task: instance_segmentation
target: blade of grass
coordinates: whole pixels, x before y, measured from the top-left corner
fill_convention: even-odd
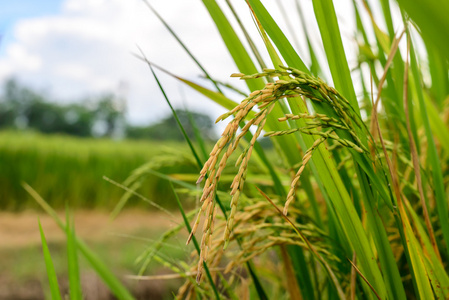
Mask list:
[[[270,37],[279,50],[281,55],[289,66],[296,68],[307,73],[309,73],[308,69],[291,44],[282,32],[261,2],[258,0],[249,0],[251,7],[264,29]]]
[[[381,216],[378,205],[375,204],[378,202],[377,195],[371,189],[367,175],[362,172],[359,167],[356,167],[356,171],[361,187],[362,192],[366,199],[364,208],[366,212],[367,226],[369,231],[373,237],[381,267],[384,277],[384,281],[391,299],[401,299],[405,300],[406,296],[400,273],[391,247],[387,233],[384,226],[384,221]]]
[[[421,252],[415,236],[411,227],[402,201],[398,178],[395,172],[391,161],[388,155],[377,118],[377,110],[373,110],[373,117],[379,138],[391,178],[399,213],[399,226],[402,226],[401,236],[405,242],[404,247],[406,249],[409,262],[414,285],[416,290],[416,294],[420,295],[420,298],[425,299],[427,296],[432,295],[432,290],[428,280]]]
[[[73,224],[73,219],[71,219],[69,215],[68,208],[66,208],[66,227],[67,249],[68,272],[69,282],[69,291],[70,299],[76,300],[83,299],[81,287],[78,258],[77,252],[77,245],[75,237],[75,232]]]
[[[411,153],[415,176],[418,187],[420,198],[421,205],[423,210],[423,214],[428,233],[434,250],[436,254],[439,258],[441,260],[440,254],[437,245],[433,228],[431,224],[430,218],[427,206],[425,202],[423,187],[421,176],[421,172],[419,162],[419,158],[413,138],[412,131],[410,123],[409,104],[408,93],[408,76],[409,70],[408,55],[410,51],[410,34],[407,37],[407,56],[405,65],[404,78],[404,85],[403,97],[404,109],[406,116],[406,122]]]
[[[186,109],[187,115],[190,122],[192,126],[194,133],[195,138],[199,146],[201,155],[202,155],[202,161],[206,161],[208,159],[208,155],[206,150],[206,146],[205,145],[204,140],[201,135],[201,133],[192,115],[189,110]]]
[[[355,300],[356,294],[356,272],[355,268],[352,268],[351,271],[351,281],[350,279],[351,284],[350,297],[351,300]],[[356,253],[354,252],[352,260],[354,263],[355,265],[356,263]],[[350,262],[352,263],[351,260]]]
[[[404,64],[399,53],[393,50],[395,46],[395,40],[396,40],[394,32],[390,26],[391,20],[390,8],[388,3],[382,2],[382,7],[389,31],[390,35],[387,34],[382,31],[377,24],[370,8],[367,2],[363,1],[364,6],[370,17],[371,22],[376,38],[378,45],[380,45],[378,54],[379,60],[384,67],[384,69],[388,69],[391,71],[385,74],[385,78],[383,78],[387,83],[384,94],[391,101],[386,101],[383,103],[387,112],[387,116],[396,120],[396,122],[392,122],[392,126],[396,126],[396,131],[405,127],[404,113],[402,109],[402,104],[400,100],[403,98],[402,93],[403,74]],[[374,66],[371,66],[372,73],[375,73]],[[394,68],[389,67],[389,63],[393,63]],[[388,56],[388,58],[385,62],[384,54]]]
[[[349,258],[346,259],[349,261],[353,268],[359,275],[369,286],[371,289],[375,294],[379,300],[383,300],[382,299],[371,284],[369,282],[366,278],[357,267]]]
[[[449,36],[449,20],[447,17],[447,13],[449,10],[449,2],[436,0],[421,1],[415,0],[397,0],[399,6],[407,12],[407,13],[418,26],[421,30],[424,40],[433,44],[436,50],[438,50],[443,57],[449,60],[449,41],[446,36]]]
[[[427,141],[428,151],[428,157],[430,163],[436,198],[437,209],[447,253],[449,256],[449,221],[447,197],[445,193],[445,190],[440,158],[439,158],[432,132],[423,93],[422,82],[413,45],[411,41],[410,56],[410,65],[415,83],[416,92],[418,96],[419,110],[422,120]]]
[[[176,75],[153,63],[147,60],[147,58],[135,55],[137,58],[169,75],[184,83],[213,101],[225,108],[230,110],[234,108],[237,104],[236,102],[228,98],[222,94],[218,93],[204,87],[193,82]],[[254,116],[253,112],[248,116]]]
[[[432,246],[430,241],[423,226],[422,226],[420,217],[417,214],[408,201],[405,202],[407,209],[408,213],[410,214],[419,237],[428,256],[425,257],[425,263],[434,291],[437,296],[442,294],[444,296],[438,299],[447,299],[449,295],[449,277],[444,268],[444,266],[439,258],[432,249]]]
[[[130,293],[100,259],[89,249],[87,245],[82,242],[78,237],[75,237],[77,241],[78,248],[82,254],[86,259],[95,271],[109,288],[112,293],[120,300],[131,300],[135,299]],[[44,210],[48,214],[49,214],[60,228],[61,230],[66,231],[66,227],[55,211],[51,207],[32,187],[25,183],[21,183],[23,187]]]
[[[139,280],[145,280],[149,281],[154,280],[166,280],[179,278],[183,278],[186,276],[192,276],[197,274],[196,270],[191,272],[187,272],[181,275],[182,274],[172,274],[152,275],[130,275],[126,276],[127,278]],[[226,270],[223,268],[214,268],[210,270],[216,272],[217,272]]]
[[[285,272],[287,284],[287,289],[292,300],[302,300],[301,292],[299,288],[299,286],[295,280],[295,273],[293,268],[293,264],[285,246],[281,244],[280,249],[281,255]]]
[[[447,72],[448,67],[448,62],[444,58],[438,51],[430,42],[426,44],[428,55],[429,64],[428,62],[429,70],[431,75],[432,83],[431,88],[433,96],[433,100],[439,109],[443,109],[443,103],[447,96],[449,92],[448,88],[449,86],[449,80]]]
[[[272,205],[281,216],[285,220],[290,224],[295,231],[301,238],[303,241],[325,269],[334,285],[334,287],[337,291],[340,299],[346,299],[345,295],[339,283],[337,278],[327,262],[323,258],[316,250],[314,247],[297,227],[274,203],[265,193],[256,186],[256,188],[263,197],[272,204]]]
[[[416,294],[419,295],[420,299],[427,299],[433,295],[432,288],[429,280],[429,276],[424,263],[425,259],[424,255],[411,227],[403,205],[398,202],[399,206],[399,209],[404,226],[404,232],[405,238],[407,245],[407,250],[410,257],[410,261],[411,273],[416,290]]]
[[[262,69],[266,68],[266,64],[265,64],[261,55],[250,36],[237,14],[233,6],[229,0],[225,0],[229,8],[234,16],[248,43],[257,61]]]
[[[321,36],[328,61],[334,84],[336,89],[340,91],[347,98],[357,115],[360,116],[360,112],[351,77],[345,53],[343,47],[341,36],[333,4],[331,0],[314,0],[313,5],[316,17],[320,30]]]
[[[309,68],[312,75],[317,76],[321,74],[321,69],[316,55],[317,51],[313,48],[311,41],[310,36],[307,29],[308,27],[306,23],[305,17],[303,13],[303,10],[300,5],[300,1],[296,0],[295,2],[302,28],[303,28],[304,34],[306,39],[311,62],[310,68]]]
[[[215,0],[202,0],[212,18],[225,44],[240,72],[247,74],[253,74],[257,72],[257,69],[251,59],[243,45],[228,20]],[[263,79],[258,79],[254,81],[248,81],[247,84],[251,91],[262,89],[264,85]]]
[[[400,54],[401,53],[397,53],[393,59],[394,68],[392,68],[391,72],[394,79],[395,89],[397,96],[391,99],[396,103],[395,107],[397,107],[399,115],[394,116],[402,121],[403,121],[404,111],[402,110],[403,106],[401,104],[401,99],[403,99],[403,91],[401,88],[401,84],[404,80],[404,63]],[[380,0],[381,4],[385,21],[387,25],[388,32],[390,40],[394,39],[395,34],[394,29],[391,11],[390,2],[387,0]]]
[[[136,196],[142,200],[148,203],[154,207],[165,213],[173,218],[175,218],[173,214],[169,211],[161,206],[140,194],[138,193],[133,189],[119,183],[103,175],[103,179],[122,189],[128,193]],[[129,198],[130,197],[122,197],[122,198],[111,213],[110,215],[110,219],[113,220],[119,213],[126,203]]]
[[[46,268],[49,284],[51,295],[53,300],[62,300],[59,288],[59,286],[56,274],[51,256],[42,227],[40,222],[38,219],[38,223],[40,232],[42,247]]]
[[[306,252],[302,248],[296,245],[288,245],[287,249],[292,266],[294,276],[296,277],[297,285],[298,286],[303,299],[308,299],[312,300],[314,299],[318,299],[316,295],[316,287],[319,285],[314,285],[312,281],[312,277],[309,270],[304,252]],[[317,270],[313,267],[312,271],[316,275]],[[289,283],[293,285],[293,282]]]
[[[177,204],[183,218],[185,225],[186,228],[188,232],[191,232],[191,227],[188,220],[178,196],[170,180],[169,182],[173,193],[174,193]],[[203,266],[205,270],[207,277],[212,288],[215,296],[218,300],[220,299],[216,285],[212,278],[208,267],[206,263],[207,262],[203,262]],[[194,235],[192,238],[196,250],[199,256],[201,251],[198,243]]]
[[[429,119],[432,131],[438,139],[440,144],[448,154],[449,152],[449,128],[448,124],[443,121],[435,105],[428,96],[424,95],[424,99],[426,108],[429,115]]]
[[[201,167],[202,163],[200,159],[193,146],[193,145],[186,132],[177,115],[177,114],[168,98],[154,70],[152,65],[145,56],[142,50],[139,48],[140,53],[147,63],[151,71],[153,76],[157,83],[159,88],[163,95],[167,103],[168,104],[173,115],[174,116],[179,128],[181,131],[197,163]]]
[[[170,33],[177,41],[180,45],[192,59],[202,71],[204,73],[205,77],[209,79],[214,85],[219,93],[223,94],[223,93],[216,82],[212,78],[202,65],[196,58],[193,54],[181,40],[178,36],[165,20],[162,17],[150,4],[147,0],[142,0],[146,5],[156,16],[163,24]]]

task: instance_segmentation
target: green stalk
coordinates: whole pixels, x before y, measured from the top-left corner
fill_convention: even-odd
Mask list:
[[[192,143],[186,133],[181,123],[166,94],[155,73],[150,62],[145,58],[158,85],[160,89],[163,94],[165,99],[170,107],[174,116],[188,144],[191,151],[195,158],[199,168],[201,169],[203,165],[195,149],[194,148]],[[247,266],[249,271],[252,277],[253,281],[256,286],[257,291],[261,299],[266,299],[266,296],[262,286],[252,267],[248,261]],[[215,195],[215,199],[226,219],[226,211],[222,203],[219,199],[217,195]],[[212,279],[213,278],[209,278],[212,286],[214,287],[214,283]],[[210,277],[210,274],[207,276]],[[214,292],[215,294],[215,287]]]
[[[254,43],[237,14],[233,6],[229,0],[226,0],[226,4],[227,3],[229,8],[234,16],[248,43],[258,63],[262,69],[267,67],[263,60],[263,59],[260,53]]]
[[[446,247],[446,252],[449,256],[449,229],[448,200],[446,195],[441,167],[441,162],[439,158],[432,132],[423,93],[421,79],[417,62],[413,45],[411,42],[410,57],[410,65],[414,79],[416,88],[416,92],[418,96],[419,109],[421,116],[427,141],[428,151],[428,156],[431,168],[436,198],[437,209],[444,240]]]
[[[313,5],[316,17],[320,30],[321,36],[332,76],[336,89],[347,98],[357,115],[360,116],[360,112],[351,77],[346,57],[341,39],[341,36],[332,0],[322,0],[320,1],[314,0]]]
[[[78,250],[73,223],[73,219],[71,219],[69,215],[68,208],[66,208],[66,226],[67,248],[68,274],[69,276],[69,291],[70,299],[77,300],[83,298],[82,295],[80,279],[78,258],[77,251]]]
[[[53,263],[46,239],[40,222],[38,219],[38,223],[40,232],[42,247],[44,258],[49,284],[52,299],[55,300],[62,300],[61,296],[58,282],[56,273],[54,267]]]
[[[238,68],[240,72],[247,74],[252,74],[257,72],[257,69],[251,59],[236,33],[232,27],[224,14],[218,5],[215,0],[203,0],[203,2],[210,14],[214,21],[216,26],[220,33],[226,46]],[[251,91],[263,88],[264,84],[263,79],[259,79],[252,82],[247,82],[248,87]]]
[[[177,41],[180,45],[192,59],[203,72],[206,78],[208,78],[214,85],[219,93],[223,94],[216,81],[212,79],[212,78],[209,74],[192,53],[182,41],[174,31],[165,21],[159,14],[149,3],[147,0],[143,0],[143,1],[147,6],[156,16],[163,24],[166,28],[172,35]]]
[[[89,249],[87,245],[82,242],[78,237],[75,237],[78,249],[99,276],[114,295],[120,300],[133,300],[135,299],[130,293],[117,278],[97,256]],[[57,214],[50,206],[32,187],[25,183],[21,183],[24,188],[34,199],[53,219],[60,229],[66,232],[67,228]]]
[[[169,181],[172,190],[175,196],[176,201],[179,209],[183,218],[185,226],[188,232],[191,232],[191,227],[185,213],[181,203],[171,181]],[[220,298],[215,283],[212,278],[208,267],[206,263],[207,262],[203,262],[203,266],[205,270],[206,274],[214,293],[215,297],[219,300]],[[196,250],[199,256],[201,251],[198,243],[195,236],[193,236],[192,239]]]

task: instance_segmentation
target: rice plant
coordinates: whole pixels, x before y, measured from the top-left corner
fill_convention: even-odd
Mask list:
[[[185,225],[190,233],[187,242],[194,241],[193,260],[172,266],[187,278],[178,292],[178,299],[212,298],[311,299],[445,299],[449,297],[448,256],[449,234],[447,168],[449,144],[448,105],[447,31],[449,27],[443,12],[447,3],[408,1],[353,1],[353,13],[358,28],[353,40],[357,42],[358,65],[350,69],[332,0],[312,1],[313,11],[304,11],[301,1],[294,2],[300,18],[305,14],[314,14],[324,52],[312,43],[306,22],[289,35],[303,29],[310,53],[299,53],[294,47],[260,0],[246,0],[260,36],[250,37],[229,0],[225,3],[234,15],[227,16],[215,0],[202,0],[235,63],[237,73],[230,76],[245,80],[250,91],[240,102],[229,99],[202,65],[195,61],[217,90],[211,90],[180,77],[175,77],[230,110],[216,120],[229,122],[206,160],[202,161],[191,146],[200,170],[197,185],[204,181],[196,217]],[[275,160],[258,145],[258,137],[269,136],[276,148]],[[229,174],[228,161],[236,156],[232,183],[223,183],[223,174]],[[384,20],[376,20],[371,9],[373,5],[380,6]],[[265,49],[256,49],[253,39],[262,39]],[[169,24],[163,22],[181,45],[188,51]],[[138,57],[147,62],[157,80],[153,66],[142,53]],[[263,176],[263,183],[249,182],[256,176]],[[392,10],[400,17],[400,24],[394,23]],[[230,23],[235,17],[241,28],[234,28]],[[250,44],[254,60],[242,43]],[[259,167],[254,171],[247,167],[251,161]],[[260,52],[268,52],[270,61],[265,61]],[[317,57],[326,57],[328,64],[319,63]],[[309,63],[302,60],[303,56],[310,56]]]

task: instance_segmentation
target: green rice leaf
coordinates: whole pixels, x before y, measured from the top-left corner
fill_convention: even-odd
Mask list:
[[[133,300],[134,298],[130,293],[117,278],[97,256],[89,249],[87,245],[82,242],[79,238],[75,237],[77,242],[78,249],[99,276],[108,287],[113,294],[120,300]],[[62,221],[57,214],[48,204],[32,187],[25,183],[21,183],[24,188],[34,199],[53,219],[57,223],[61,230],[66,231],[66,225]]]
[[[173,192],[175,196],[177,203],[179,209],[183,218],[185,226],[188,232],[192,230],[186,215],[180,200],[170,180],[170,185]],[[217,300],[221,300],[217,290],[215,283],[212,278],[208,267],[206,263],[207,262],[203,262],[203,266],[205,270],[207,277],[212,288],[215,296]],[[198,254],[199,256],[200,254],[200,248],[195,236],[191,236],[196,250]]]
[[[320,30],[321,36],[328,61],[334,84],[336,89],[340,91],[348,100],[356,113],[360,116],[359,106],[358,105],[345,53],[343,47],[341,36],[332,0],[314,0],[313,4],[316,17]]]
[[[186,109],[188,118],[192,126],[194,133],[195,138],[199,146],[202,157],[202,161],[206,161],[208,159],[208,155],[206,150],[206,146],[204,140],[198,127],[190,111],[187,110]]]
[[[422,225],[419,216],[411,206],[409,202],[406,202],[407,211],[410,215],[418,234],[417,234],[427,254],[425,258],[425,266],[434,291],[436,296],[440,299],[447,299],[449,296],[449,277],[445,270],[443,265],[437,256],[431,244],[430,240],[426,231]]]
[[[303,12],[303,10],[300,6],[300,0],[296,0],[295,4],[298,11],[298,13],[300,20],[302,28],[303,28],[306,39],[310,57],[311,59],[310,71],[314,76],[318,76],[321,75],[321,68],[318,61],[317,56],[316,56],[318,52],[313,47],[311,41],[310,35],[307,30],[307,26]]]
[[[437,209],[447,253],[449,254],[449,221],[447,197],[445,193],[445,189],[444,184],[440,158],[439,158],[432,131],[429,119],[427,106],[426,106],[422,87],[421,78],[414,50],[413,43],[411,43],[410,60],[410,64],[415,83],[415,87],[418,97],[419,109],[424,127],[428,149],[428,154],[435,191]]]
[[[425,104],[429,118],[431,129],[437,138],[443,149],[449,154],[449,128],[448,124],[444,122],[439,114],[437,109],[434,103],[429,99],[428,95],[423,95],[424,97]]]
[[[441,55],[447,59],[449,59],[449,39],[446,38],[449,36],[449,18],[447,18],[447,13],[449,10],[449,2],[445,1],[435,0],[420,1],[418,0],[397,0],[399,6],[406,11],[411,18],[421,30],[421,35],[425,41],[433,44],[436,50],[440,52]]]
[[[222,92],[218,85],[216,81],[212,79],[212,78],[203,66],[188,48],[181,40],[177,34],[175,32],[169,25],[156,10],[152,7],[148,1],[144,0],[144,2],[147,6],[156,16],[163,24],[170,33],[177,41],[180,45],[192,59],[202,71],[204,74],[206,78],[207,78],[213,83],[216,88],[218,92],[222,94]]]
[[[214,22],[227,48],[238,68],[240,72],[247,74],[253,74],[257,72],[257,69],[236,33],[221,9],[215,0],[202,0]],[[251,91],[262,89],[264,85],[264,81],[260,78],[255,80],[247,81],[247,85]]]
[[[309,73],[308,69],[302,60],[296,52],[291,44],[285,36],[274,20],[260,1],[261,0],[249,0],[250,5],[264,29],[273,41],[273,42],[277,47],[280,53],[285,60],[288,66],[293,67],[305,72]]]
[[[429,281],[428,272],[425,267],[425,258],[423,254],[422,249],[419,244],[412,229],[404,208],[400,207],[399,209],[404,228],[405,241],[410,259],[411,265],[412,270],[411,271],[415,286],[416,292],[420,299],[427,299],[432,298],[433,294],[431,285]]]
[[[432,82],[431,88],[433,99],[438,108],[441,109],[443,108],[444,101],[447,97],[449,93],[449,80],[448,76],[447,71],[449,67],[448,62],[435,47],[430,43],[426,44],[428,55],[428,64]]]
[[[59,286],[56,274],[51,256],[42,227],[40,221],[38,221],[39,228],[40,232],[42,246],[44,258],[50,289],[51,295],[53,300],[55,300],[62,299],[60,293]]]
[[[66,209],[66,227],[67,249],[68,272],[69,280],[69,291],[70,299],[76,300],[78,299],[82,299],[81,285],[80,278],[77,249],[77,243],[75,237],[75,232],[74,228],[73,223],[69,215],[68,209]]]

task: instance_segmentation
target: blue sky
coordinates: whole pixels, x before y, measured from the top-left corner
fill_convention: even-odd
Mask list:
[[[2,37],[2,46],[0,46],[0,52],[4,49],[3,45],[8,43],[12,39],[11,30],[16,22],[22,19],[44,16],[47,15],[58,14],[60,11],[62,0],[46,0],[42,1],[30,0],[1,0],[0,3],[1,10],[0,11],[0,33]]]

